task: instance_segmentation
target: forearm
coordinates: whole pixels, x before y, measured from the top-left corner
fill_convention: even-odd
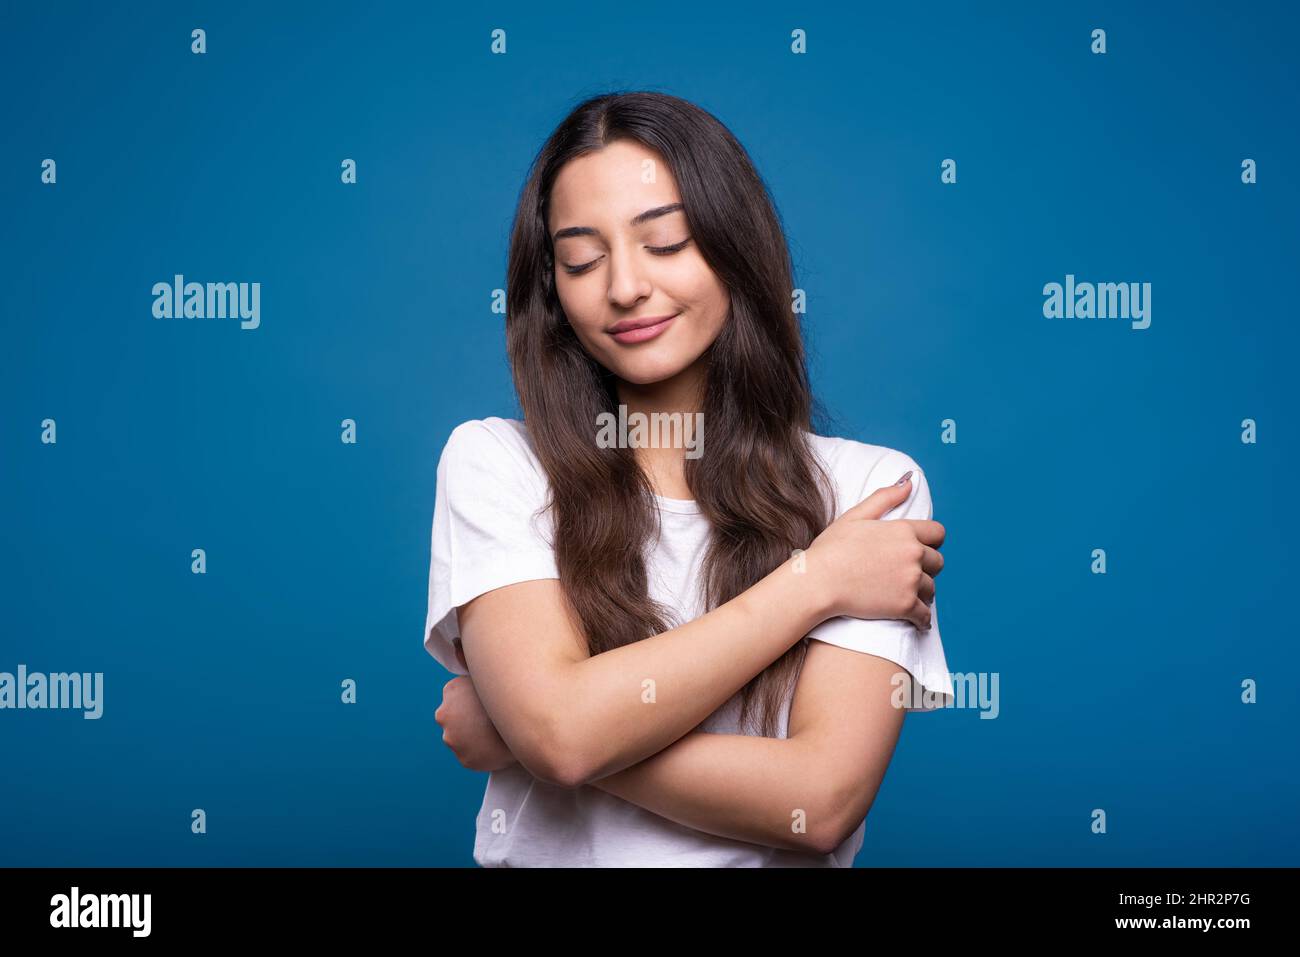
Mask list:
[[[827,768],[807,741],[732,734],[714,734],[696,730],[641,763],[588,783],[670,820],[709,834],[768,846],[811,853],[825,853],[828,846],[838,843],[844,825],[828,797],[835,791],[825,779]]]
[[[575,662],[557,692],[560,720],[557,746],[567,753],[565,764],[574,769],[573,784],[586,783],[646,760],[695,728],[827,616],[824,601],[807,576],[795,572],[788,561],[741,594],[699,618],[664,633]]]

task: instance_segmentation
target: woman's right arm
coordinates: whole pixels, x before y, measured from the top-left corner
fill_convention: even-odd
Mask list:
[[[821,621],[844,613],[862,618],[915,618],[928,615],[927,601],[933,594],[933,577],[923,569],[937,570],[938,553],[924,542],[942,543],[942,525],[928,520],[875,520],[908,497],[910,485],[882,487],[829,525],[797,563],[789,560],[736,597],[692,621],[649,638],[591,657],[576,623],[570,618],[558,579],[519,582],[480,595],[458,610],[463,652],[477,692],[496,729],[520,763],[537,778],[573,788],[642,761],[687,734]]]

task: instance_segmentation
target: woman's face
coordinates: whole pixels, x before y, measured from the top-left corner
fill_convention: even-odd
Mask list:
[[[582,345],[598,363],[626,382],[642,385],[664,381],[691,367],[719,334],[729,312],[729,293],[702,257],[690,236],[675,179],[660,155],[635,142],[622,140],[566,163],[551,189],[548,225],[555,252],[555,285],[563,310]],[[671,318],[668,322],[631,332],[622,328],[645,320]]]

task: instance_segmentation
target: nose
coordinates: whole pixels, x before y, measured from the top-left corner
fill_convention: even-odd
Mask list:
[[[612,305],[625,309],[633,307],[638,301],[648,298],[652,291],[652,285],[645,269],[645,263],[639,257],[635,244],[621,243],[613,245],[608,254],[609,300]]]

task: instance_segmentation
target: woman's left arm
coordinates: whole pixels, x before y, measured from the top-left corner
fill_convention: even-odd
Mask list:
[[[785,739],[694,731],[640,763],[589,784],[678,823],[723,837],[805,852],[830,853],[852,834],[870,810],[896,746],[905,713],[899,683],[908,692],[910,679],[896,662],[812,640],[797,683]]]
[[[689,827],[726,838],[811,853],[830,853],[857,828],[869,811],[893,753],[905,714],[901,699],[910,679],[896,662],[812,640],[809,645],[791,705],[786,739],[693,731],[641,762],[587,784]],[[486,769],[510,762],[503,743],[478,716],[471,685],[463,678],[455,696],[445,691],[445,740],[467,765]]]

